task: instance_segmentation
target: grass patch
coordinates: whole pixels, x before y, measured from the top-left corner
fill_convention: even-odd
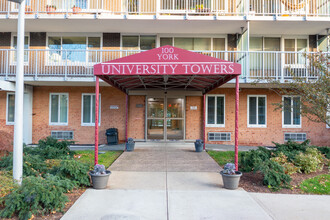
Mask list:
[[[207,152],[220,166],[224,166],[227,163],[234,163],[235,159],[235,152],[233,151],[209,151]],[[240,159],[240,157],[242,152],[238,152],[238,155]]]
[[[300,185],[301,190],[307,193],[320,194],[330,195],[330,174],[323,174],[303,181]]]
[[[99,164],[102,164],[107,168],[121,155],[123,151],[107,151],[103,154],[99,154],[98,156],[98,160]],[[82,150],[78,151],[75,151],[76,155],[74,156],[76,160],[80,161],[81,162],[86,163],[92,168],[94,165],[94,151],[92,150]]]

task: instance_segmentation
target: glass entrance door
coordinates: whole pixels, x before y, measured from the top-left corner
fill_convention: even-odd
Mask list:
[[[147,140],[184,140],[184,119],[185,121],[184,112],[184,98],[175,98],[166,97],[162,98],[147,98]]]

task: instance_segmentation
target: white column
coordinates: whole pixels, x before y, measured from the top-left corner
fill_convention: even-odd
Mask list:
[[[17,46],[17,58],[16,79],[15,102],[15,117],[14,136],[13,159],[13,178],[20,184],[21,184],[23,173],[23,108],[24,86],[24,29],[25,23],[24,25],[25,7],[25,0],[23,0],[19,5],[18,25]]]

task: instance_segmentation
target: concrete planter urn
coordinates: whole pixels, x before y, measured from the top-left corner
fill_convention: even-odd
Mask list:
[[[242,172],[238,171],[235,171],[235,165],[231,163],[228,163],[224,166],[224,170],[219,173],[223,176],[222,177],[224,186],[224,188],[232,190],[238,189],[240,177],[242,176]]]
[[[89,175],[91,176],[93,188],[96,189],[105,189],[107,186],[108,180],[111,173],[111,171],[106,170],[104,166],[105,165],[100,165],[98,164],[94,166],[94,170],[92,171],[90,171]]]
[[[195,147],[195,151],[198,152],[202,152],[204,147],[204,144],[202,140],[201,139],[197,139],[194,143]]]
[[[133,139],[134,138],[128,138],[126,144],[126,151],[130,151],[128,152],[134,151],[135,143]]]

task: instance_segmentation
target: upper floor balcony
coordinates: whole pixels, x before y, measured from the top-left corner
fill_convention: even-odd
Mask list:
[[[202,19],[234,19],[230,16],[242,17],[242,19],[252,19],[261,20],[267,17],[271,19],[282,19],[287,20],[299,18],[307,19],[307,17],[314,18],[328,19],[330,16],[330,0],[26,0],[26,7],[25,9],[27,18],[118,18],[145,18],[158,19],[165,18]],[[17,17],[17,4],[4,0],[0,0],[0,17],[5,18],[13,18]]]
[[[25,78],[33,81],[42,80],[82,80],[82,78],[93,80],[93,65],[100,62],[108,61],[141,52],[141,50],[94,50],[90,49],[84,50],[69,50],[43,49],[39,50],[35,49],[26,49],[24,56],[24,70]],[[256,80],[264,80],[266,83],[269,78],[283,82],[293,78],[294,76],[301,77],[308,79],[316,79],[315,66],[311,65],[310,60],[316,57],[317,52],[298,52],[276,51],[193,51],[195,52],[233,62],[240,63],[242,69],[241,82],[253,82]],[[0,49],[0,78],[11,80],[15,80],[16,68],[16,50],[12,49]],[[330,52],[326,52],[326,57],[330,57]]]

